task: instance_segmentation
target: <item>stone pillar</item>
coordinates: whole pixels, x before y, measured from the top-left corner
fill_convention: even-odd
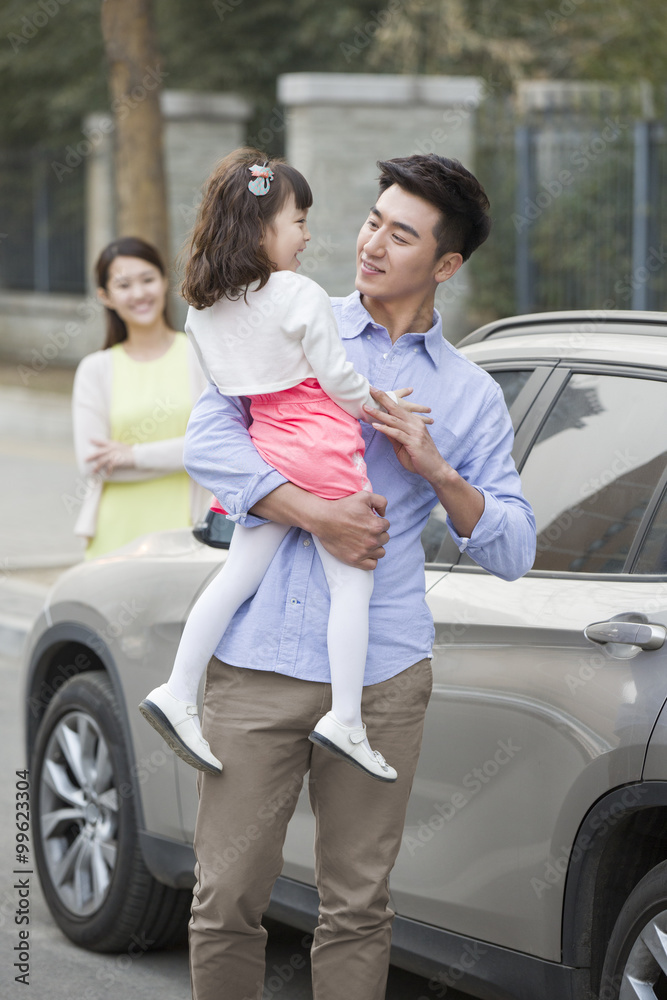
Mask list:
[[[164,149],[170,229],[171,259],[168,263],[175,271],[174,286],[179,284],[178,257],[186,244],[201,198],[202,185],[218,160],[245,142],[245,128],[252,111],[250,102],[233,94],[204,93],[166,90],[161,94],[161,103],[164,120]],[[116,236],[113,185],[113,122],[109,115],[90,115],[86,122],[87,127],[97,127],[102,137],[87,160],[86,229],[87,277],[92,292],[92,268],[99,251]],[[172,298],[172,313],[175,324],[181,328],[187,309],[174,290]]]
[[[473,77],[409,76],[400,75],[303,73],[282,75],[278,80],[278,98],[287,108],[287,160],[305,174],[313,190],[314,204],[309,215],[313,237],[308,251],[303,257],[302,273],[310,275],[333,295],[346,295],[354,289],[356,236],[377,196],[378,160],[418,153],[433,152],[460,160],[468,168],[474,170],[474,142],[475,110],[487,94],[482,80]],[[465,316],[469,287],[466,266],[439,291],[436,304],[442,313],[446,337],[455,341],[470,328]]]
[[[251,105],[244,98],[231,94],[203,93],[167,90],[162,95],[162,107],[164,119],[164,151],[168,190],[171,248],[174,259],[180,254],[194,221],[201,198],[202,186],[217,162],[230,152],[244,144],[246,125],[252,111]]]
[[[92,113],[85,118],[83,132],[87,135],[94,135],[97,141],[92,144],[93,148],[86,162],[85,189],[85,247],[86,287],[90,294],[94,294],[94,265],[100,250],[113,239],[116,233],[115,226],[115,207],[113,169],[113,140],[114,122],[111,114],[101,113]]]

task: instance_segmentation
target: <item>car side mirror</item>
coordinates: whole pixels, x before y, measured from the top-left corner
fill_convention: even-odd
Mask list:
[[[225,514],[209,509],[204,519],[193,527],[193,534],[198,541],[211,547],[228,549],[234,529],[234,522],[228,519]]]

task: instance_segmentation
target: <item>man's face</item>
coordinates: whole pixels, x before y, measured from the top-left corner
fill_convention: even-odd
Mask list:
[[[440,212],[432,204],[394,184],[381,194],[361,229],[357,242],[357,267],[356,288],[365,296],[384,301],[397,300],[434,291],[437,283],[436,276],[443,258],[436,259],[436,240],[433,233],[440,220]],[[446,257],[460,257],[454,253]]]

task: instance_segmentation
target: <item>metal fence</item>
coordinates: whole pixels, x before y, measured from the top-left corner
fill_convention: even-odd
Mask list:
[[[23,150],[0,150],[0,289],[72,293],[85,292],[85,199],[83,170],[73,170],[60,180],[50,166],[57,154],[46,148]]]
[[[493,240],[472,262],[475,279],[475,306],[488,316],[566,308],[646,309],[667,310],[667,247],[664,243],[667,218],[667,131],[664,124],[635,118],[629,111],[600,110],[598,114],[553,112],[520,116],[508,101],[493,101],[479,109],[477,173],[490,196],[494,221]]]

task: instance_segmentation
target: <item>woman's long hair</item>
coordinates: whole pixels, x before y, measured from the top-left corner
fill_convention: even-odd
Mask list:
[[[113,241],[101,252],[95,265],[95,273],[97,288],[108,289],[109,270],[112,263],[118,256],[139,258],[146,261],[156,267],[162,275],[166,277],[166,269],[159,251],[152,245],[137,237],[125,237]],[[106,340],[104,344],[104,350],[126,340],[128,336],[127,326],[115,310],[105,306],[106,320]],[[163,312],[163,318],[168,327],[172,326],[169,315],[167,297],[165,297],[165,306]]]
[[[259,281],[259,289],[266,284],[275,267],[262,246],[262,239],[267,227],[283,207],[290,194],[294,194],[297,209],[302,211],[312,206],[312,193],[306,180],[298,171],[280,159],[266,157],[264,153],[252,148],[241,148],[230,154],[221,161],[207,183],[190,243],[190,256],[185,267],[182,295],[189,304],[198,309],[210,306],[223,297],[235,299],[244,293],[251,282]],[[252,177],[250,168],[256,164],[269,166],[274,175],[266,195],[258,196],[247,189]]]

